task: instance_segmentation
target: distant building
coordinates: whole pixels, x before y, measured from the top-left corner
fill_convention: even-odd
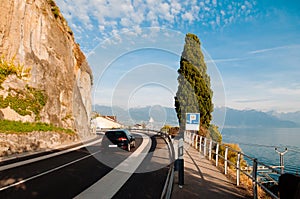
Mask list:
[[[97,117],[91,121],[92,127],[96,129],[96,131],[115,128],[123,128],[123,125],[117,122],[116,117],[117,116],[101,116]]]
[[[143,129],[144,128],[143,125],[139,124],[136,124],[132,127],[135,129]]]
[[[154,129],[154,122],[155,122],[153,118],[151,116],[147,125],[147,128],[150,129]]]

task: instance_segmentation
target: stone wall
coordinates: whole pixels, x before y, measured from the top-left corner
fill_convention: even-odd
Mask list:
[[[33,152],[46,150],[50,149],[54,149],[63,145],[68,145],[80,140],[76,134],[71,134],[52,132],[29,132],[31,133],[13,134],[8,134],[0,133],[0,161],[2,157],[9,156],[29,152]]]

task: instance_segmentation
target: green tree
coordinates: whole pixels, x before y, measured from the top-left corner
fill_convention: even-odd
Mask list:
[[[212,95],[212,91],[210,87],[210,78],[207,73],[207,69],[206,65],[204,61],[204,57],[200,45],[201,45],[200,41],[196,35],[188,33],[185,38],[185,43],[180,62],[180,67],[178,71],[179,74],[178,79],[178,89],[175,98],[175,107],[179,121],[180,127],[185,130],[186,117],[186,113],[191,112],[200,112],[200,125],[206,129],[209,127],[212,116],[211,114],[213,110]]]

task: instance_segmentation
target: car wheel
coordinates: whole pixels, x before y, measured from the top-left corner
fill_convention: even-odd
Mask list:
[[[130,143],[128,143],[128,144],[127,149],[130,153],[131,147]]]

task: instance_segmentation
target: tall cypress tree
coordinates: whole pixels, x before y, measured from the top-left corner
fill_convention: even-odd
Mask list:
[[[200,47],[201,44],[200,41],[196,35],[188,33],[185,38],[185,43],[180,62],[180,67],[178,71],[179,74],[178,79],[178,89],[175,98],[175,107],[179,121],[180,127],[185,130],[186,117],[186,113],[191,112],[200,112],[200,124],[208,130],[212,116],[211,114],[213,110],[212,95],[212,91],[210,87],[210,78],[207,73],[207,69],[206,65],[204,61],[204,57]]]

